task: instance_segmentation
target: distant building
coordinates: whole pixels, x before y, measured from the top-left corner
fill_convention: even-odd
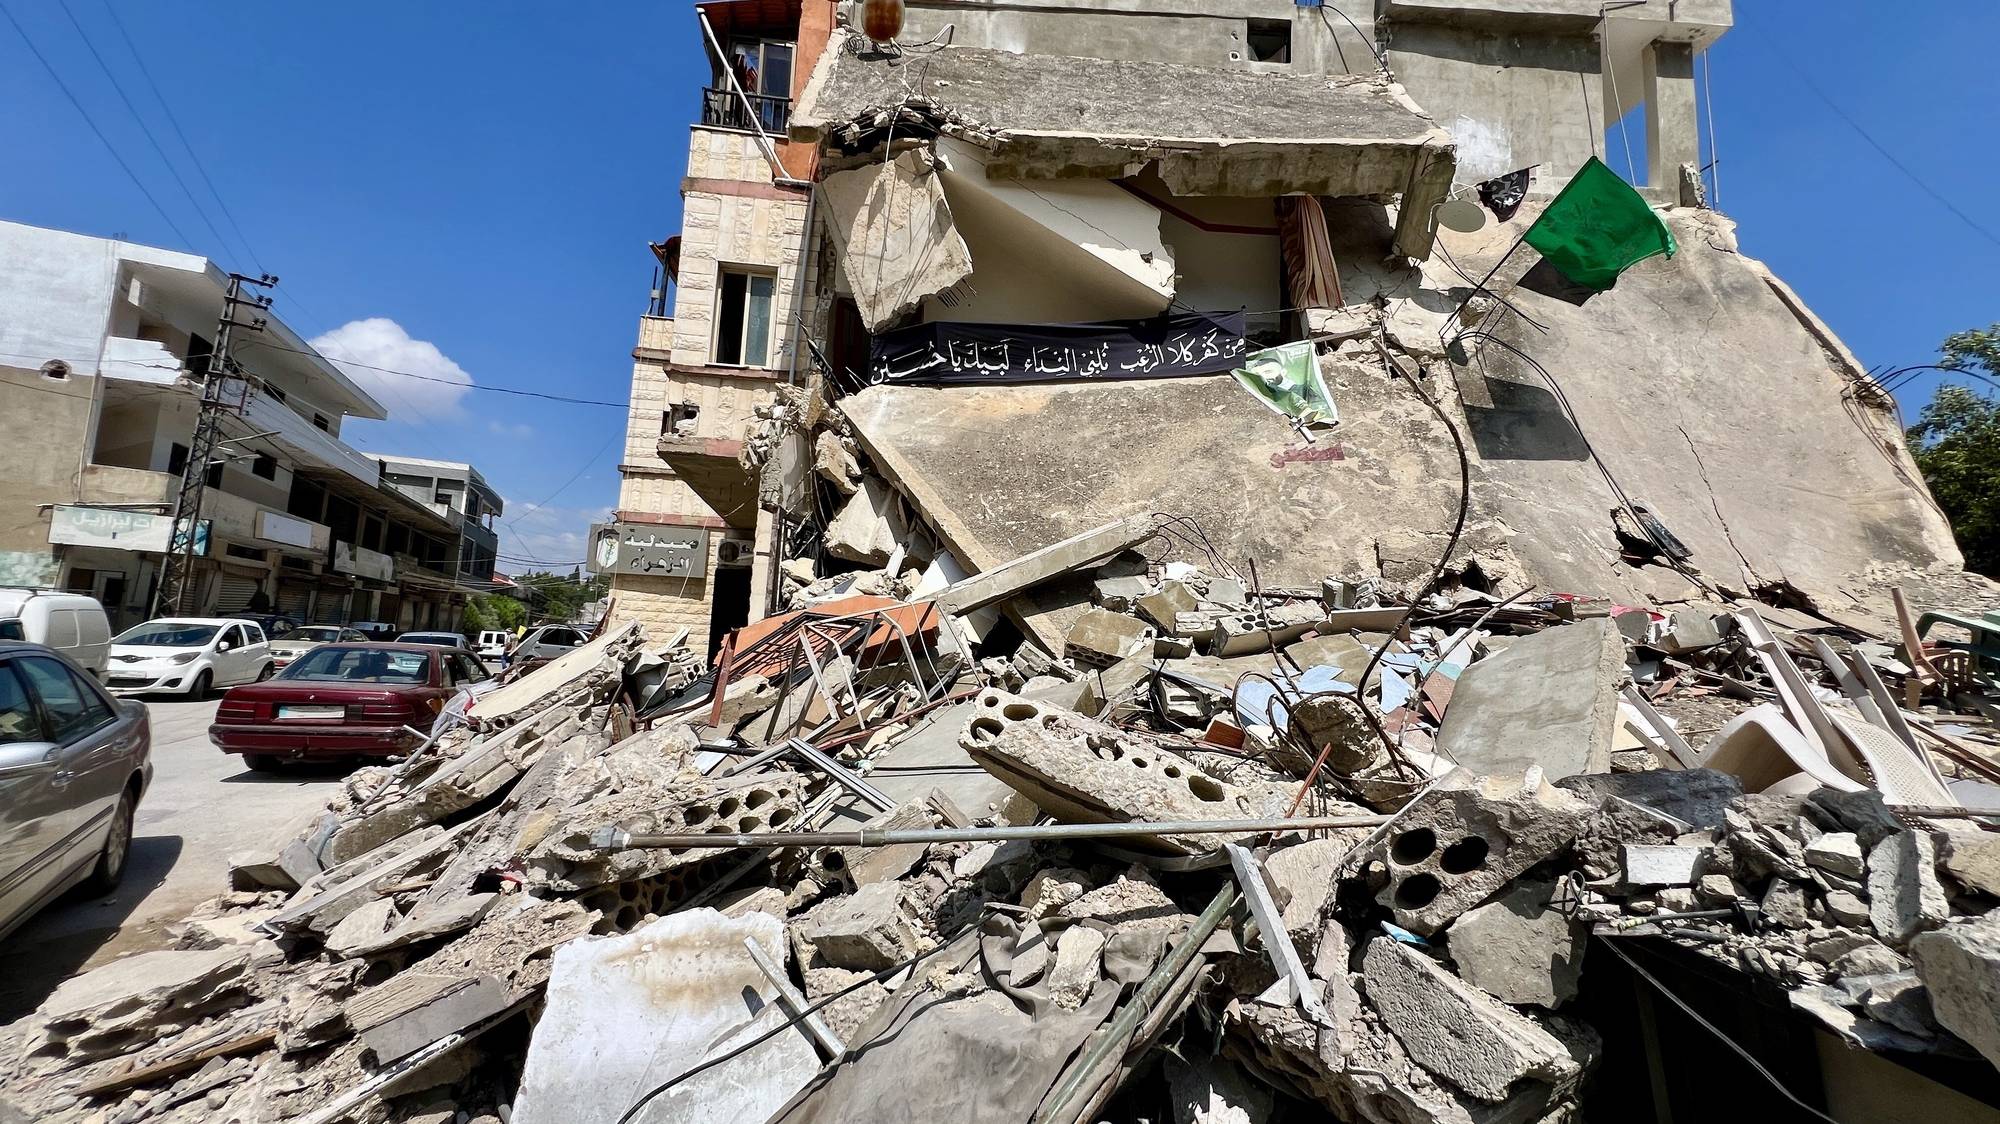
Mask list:
[[[373,454],[382,466],[382,485],[425,504],[460,525],[454,579],[461,583],[488,583],[493,582],[498,539],[494,523],[504,513],[504,501],[473,466],[466,463]]]
[[[228,274],[200,255],[0,221],[0,447],[10,451],[0,458],[0,584],[71,589],[98,597],[119,627],[142,620],[151,607],[194,428],[200,376],[209,370]],[[208,473],[192,588],[195,611],[209,614],[269,610],[312,621],[386,620],[410,628],[453,628],[465,599],[456,579],[466,520],[460,514],[382,486],[382,466],[339,438],[346,418],[385,419],[385,407],[312,348],[278,315],[266,312],[263,332],[240,331],[232,352],[250,378],[230,381],[234,408]]]

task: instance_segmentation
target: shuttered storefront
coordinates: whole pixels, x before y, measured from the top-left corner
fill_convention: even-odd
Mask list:
[[[245,612],[252,598],[258,590],[259,585],[256,579],[225,571],[220,576],[216,607],[217,616],[230,616]]]
[[[276,611],[302,624],[308,623],[308,612],[312,604],[313,586],[293,581],[280,581],[276,601]]]

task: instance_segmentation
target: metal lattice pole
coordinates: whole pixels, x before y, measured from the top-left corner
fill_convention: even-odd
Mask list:
[[[193,577],[203,499],[209,468],[221,436],[222,417],[231,410],[229,381],[246,377],[230,351],[235,331],[262,332],[267,319],[254,315],[248,321],[234,318],[238,308],[268,309],[273,299],[267,295],[244,297],[244,285],[271,287],[279,280],[268,273],[255,278],[231,272],[213,351],[201,376],[197,418],[174,507],[174,530],[168,553],[164,556],[151,616],[191,613],[191,598],[197,585]]]

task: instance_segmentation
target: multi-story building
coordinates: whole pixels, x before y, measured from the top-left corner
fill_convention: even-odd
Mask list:
[[[0,458],[0,583],[69,589],[96,595],[119,626],[142,620],[151,608],[195,425],[200,377],[208,371],[227,286],[226,273],[202,256],[0,221],[0,441],[15,454]],[[270,312],[259,331],[239,331],[231,352],[249,377],[228,380],[231,408],[206,479],[190,603],[201,613],[270,610],[325,621],[385,620],[407,627],[449,627],[465,598],[456,581],[465,521],[459,514],[382,486],[382,465],[340,440],[346,418],[386,418],[383,406]]]
[[[670,315],[663,285],[639,323],[617,521],[631,538],[668,536],[688,544],[671,563],[640,572],[610,568],[616,617],[643,620],[657,632],[681,627],[712,637],[762,614],[762,600],[753,594],[752,543],[760,539],[757,475],[738,464],[743,432],[754,410],[804,359],[793,345],[799,312],[811,303],[809,270],[803,267],[815,151],[785,138],[790,110],[832,32],[833,5],[823,0],[802,3],[717,3],[699,4],[693,33],[709,44],[705,84],[687,91],[692,114],[687,172],[682,182],[683,232],[658,248],[673,295]]]
[[[460,583],[491,584],[494,578],[498,538],[495,522],[504,512],[504,501],[472,464],[410,457],[375,455],[382,467],[382,484],[424,504],[443,517],[457,521],[459,532],[453,578]]]

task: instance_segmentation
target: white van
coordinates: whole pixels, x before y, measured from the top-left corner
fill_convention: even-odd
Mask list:
[[[0,640],[18,640],[40,644],[57,650],[102,680],[105,674],[110,638],[109,623],[103,607],[92,597],[81,594],[18,588],[0,588]]]
[[[510,634],[503,630],[482,630],[478,635],[474,650],[481,659],[504,665]]]

